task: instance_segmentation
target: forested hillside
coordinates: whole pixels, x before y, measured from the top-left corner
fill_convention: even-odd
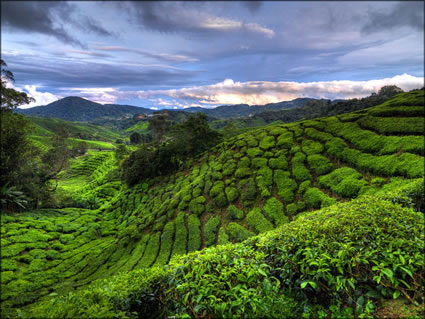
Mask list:
[[[424,272],[423,246],[424,108],[424,90],[400,94],[378,106],[337,116],[262,127],[227,139],[197,156],[186,160],[173,172],[139,180],[130,187],[120,180],[120,156],[112,152],[91,151],[74,159],[60,177],[57,191],[68,200],[67,208],[1,213],[1,299],[2,317],[16,317],[18,313],[30,317],[157,317],[171,315],[199,317],[218,316],[274,317],[279,318],[308,314],[319,318],[321,313],[338,316],[373,313],[385,298],[403,297],[415,303],[423,302]],[[87,129],[87,137],[104,136],[106,141],[116,137],[112,132]],[[37,119],[38,132],[52,124]],[[49,149],[44,140],[38,141]]]

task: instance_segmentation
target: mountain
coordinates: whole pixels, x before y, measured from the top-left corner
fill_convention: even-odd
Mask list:
[[[59,100],[44,106],[39,106],[28,109],[18,109],[17,112],[25,115],[47,117],[58,118],[70,121],[92,121],[100,118],[111,117],[118,118],[127,115],[131,116],[135,114],[145,113],[149,114],[155,112],[153,110],[145,108],[127,105],[109,104],[102,105],[79,97],[71,96]]]
[[[93,121],[101,119],[110,118],[118,119],[124,116],[131,116],[137,114],[152,114],[155,110],[136,106],[115,104],[100,104],[78,97],[70,96],[44,106],[39,106],[28,109],[17,109],[17,112],[31,116],[37,116],[55,118],[71,121]],[[219,106],[213,109],[209,109],[198,107],[186,108],[184,112],[192,113],[201,112],[211,117],[222,119],[249,117],[261,112],[288,109],[304,106],[308,102],[317,100],[308,98],[299,98],[294,100],[263,105],[251,105],[246,104],[226,105]],[[170,108],[169,113],[178,112],[182,112],[183,110],[171,110]]]
[[[286,101],[275,103],[271,103],[263,105],[251,105],[246,104],[228,105],[223,105],[212,109],[208,109],[199,107],[188,108],[184,110],[187,112],[201,112],[214,117],[224,119],[232,118],[249,117],[261,112],[281,110],[284,109],[290,109],[304,106],[307,103],[311,101],[317,101],[316,99],[308,98],[298,98],[291,101]]]

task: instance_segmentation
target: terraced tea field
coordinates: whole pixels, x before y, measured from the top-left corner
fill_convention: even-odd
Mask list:
[[[423,90],[402,94],[377,107],[343,115],[282,125],[267,126],[228,139],[191,162],[186,162],[186,168],[168,177],[149,180],[129,188],[106,176],[115,168],[111,152],[99,152],[75,163],[60,186],[82,199],[98,198],[93,210],[74,208],[47,210],[4,216],[1,221],[2,255],[1,264],[2,292],[1,296],[3,313],[13,316],[15,309],[28,306],[52,294],[61,294],[99,279],[121,272],[167,264],[174,255],[181,255],[214,245],[239,242],[297,219],[298,214],[379,192],[424,176],[424,99]],[[83,187],[77,189],[74,179],[87,182]]]

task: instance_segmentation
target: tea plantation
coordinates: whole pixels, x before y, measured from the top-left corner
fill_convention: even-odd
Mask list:
[[[185,164],[185,168],[170,176],[150,179],[130,188],[122,184],[114,172],[117,167],[111,152],[92,152],[75,160],[60,181],[59,191],[70,194],[75,202],[92,209],[71,207],[1,215],[1,317],[76,318],[102,317],[106,318],[215,317],[333,318],[374,315],[384,299],[404,298],[414,305],[423,303],[424,275],[424,90],[400,94],[381,105],[352,113],[281,125],[265,126],[230,138]]]

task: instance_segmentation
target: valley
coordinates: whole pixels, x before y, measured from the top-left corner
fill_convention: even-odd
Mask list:
[[[382,300],[404,298],[412,302],[411,310],[419,316],[415,303],[423,303],[424,267],[424,90],[413,90],[395,96],[376,106],[332,116],[252,127],[235,128],[218,144],[187,160],[175,172],[141,180],[130,188],[120,179],[120,161],[116,160],[117,139],[127,142],[132,132],[146,133],[149,128],[144,121],[123,130],[64,120],[29,117],[35,127],[30,136],[31,142],[43,153],[52,147],[50,139],[60,128],[67,128],[69,147],[83,141],[87,144],[87,152],[70,160],[69,166],[60,173],[53,207],[17,212],[1,212],[1,301],[2,317],[55,318],[121,317],[126,318],[162,317],[169,315],[180,317],[262,317],[279,318],[302,317],[306,312],[315,317],[322,311],[330,316],[370,315],[382,307]],[[130,152],[137,149],[137,145],[126,145]]]

